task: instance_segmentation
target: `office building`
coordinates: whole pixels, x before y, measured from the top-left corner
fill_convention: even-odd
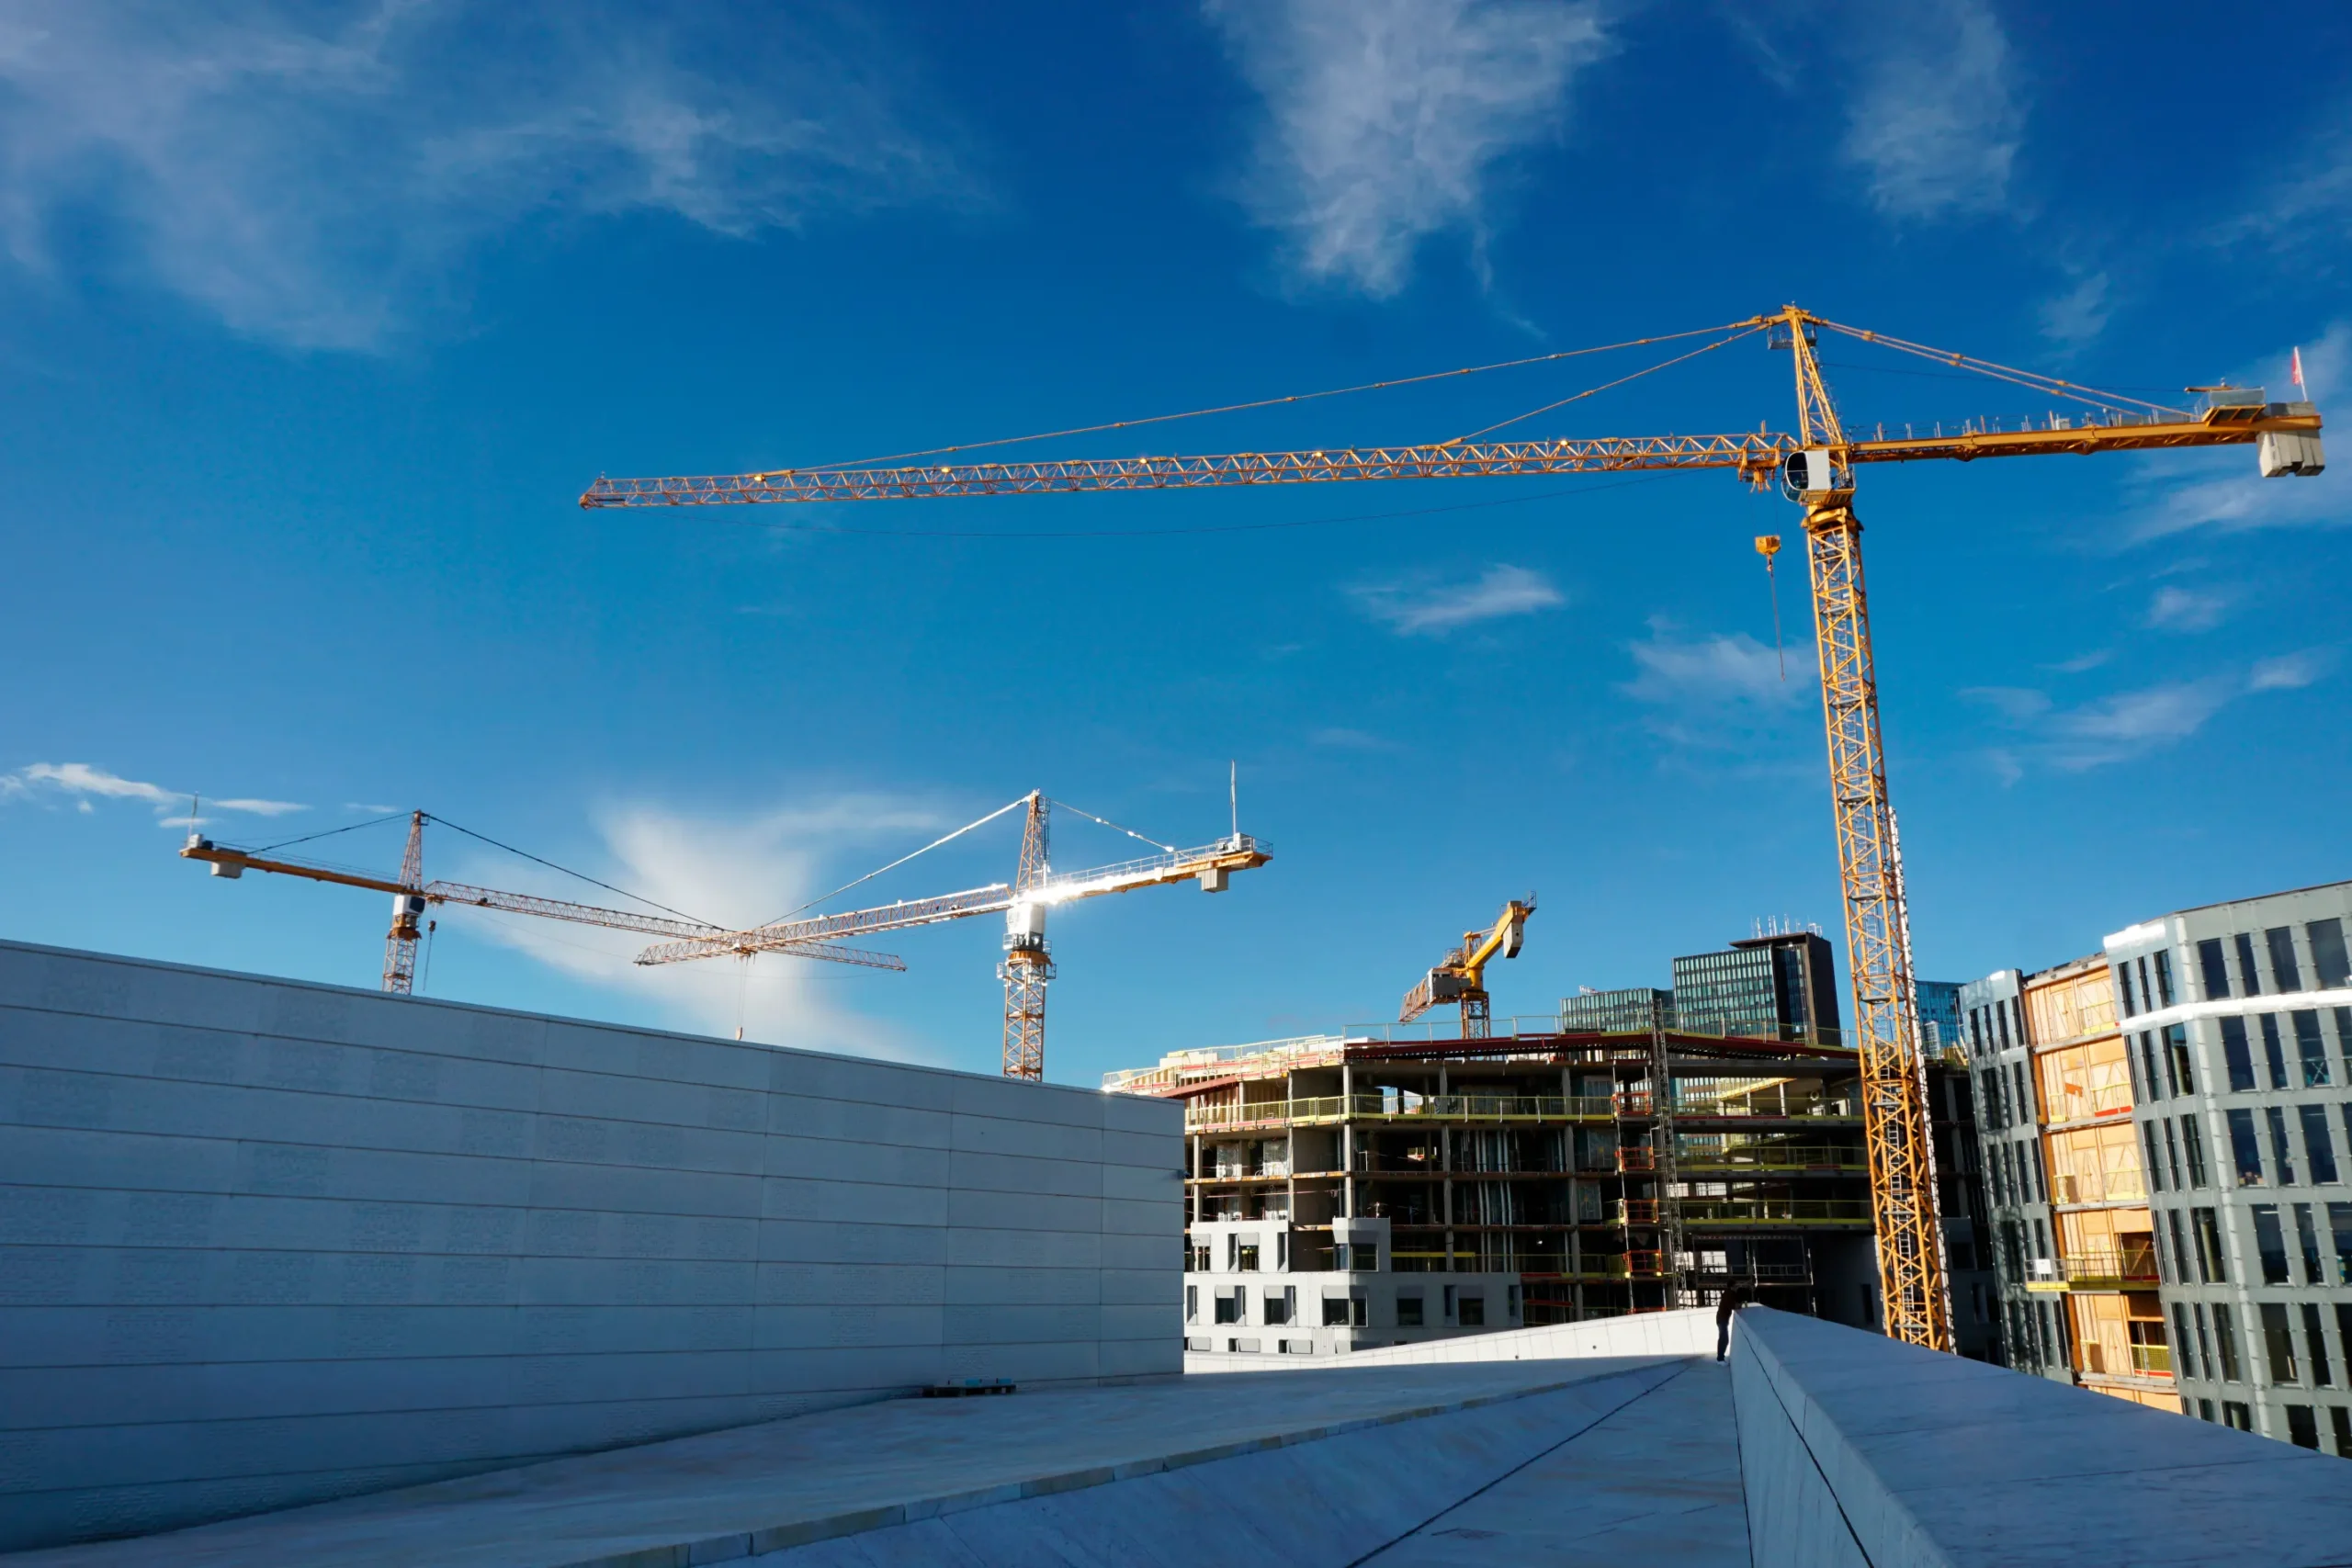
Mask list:
[[[1829,942],[1815,931],[1794,931],[1740,940],[1721,951],[1674,958],[1671,966],[1678,1024],[1688,1031],[1820,1044],[1839,1043],[1839,1017],[1834,959]]]

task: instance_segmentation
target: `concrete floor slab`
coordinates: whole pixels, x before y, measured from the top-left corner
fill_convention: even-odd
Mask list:
[[[903,1400],[825,1413],[158,1535],[10,1555],[8,1568],[212,1568],[299,1562],[307,1568],[546,1568],[727,1561],[863,1530],[891,1536],[889,1526],[1024,1497],[1064,1493],[1256,1451],[1295,1451],[1367,1427],[1442,1416],[1646,1371],[1644,1386],[1673,1367],[1657,1358],[1600,1359],[1269,1374],[942,1401]]]
[[[1749,1546],[1730,1381],[1724,1369],[1710,1360],[1689,1362],[1687,1370],[1370,1559],[1365,1568],[1465,1568],[1503,1563],[1543,1563],[1555,1568],[1618,1568],[1630,1562],[1650,1568],[1747,1568]]]

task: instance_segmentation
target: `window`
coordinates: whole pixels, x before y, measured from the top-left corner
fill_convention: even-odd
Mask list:
[[[2227,1304],[2216,1303],[2211,1308],[2215,1340],[2222,1371],[2221,1381],[2230,1382],[2243,1382],[2238,1348],[2231,1310]]]
[[[1419,1292],[1400,1293],[1396,1300],[1396,1322],[1398,1326],[1423,1326],[1423,1297]]]
[[[1187,1322],[1198,1321],[1198,1306],[1199,1286],[1188,1284],[1185,1288],[1185,1318]]]
[[[2301,1306],[2305,1343],[2313,1385],[2319,1387],[2332,1387],[2332,1371],[2322,1325],[2322,1314],[2318,1304],[2306,1303]]]
[[[2142,1032],[2138,1038],[2143,1077],[2146,1085],[2147,1099],[2155,1100],[2164,1098],[2157,1071],[2153,1032]]]
[[[1351,1248],[1349,1244],[1343,1242],[1335,1244],[1332,1249],[1332,1269],[1336,1271],[1346,1272],[1351,1270]]]
[[[2331,1407],[2330,1412],[2336,1455],[2352,1460],[2352,1410],[2341,1405]]]
[[[2222,1407],[2224,1425],[2236,1430],[2252,1432],[2252,1424],[2250,1407],[2242,1402],[2223,1401]]]
[[[1238,1260],[1235,1266],[1237,1271],[1260,1271],[1260,1247],[1255,1244],[1245,1244],[1238,1247]]]
[[[2209,939],[2198,942],[2198,953],[2204,992],[2207,999],[2227,998],[2232,994],[2223,958],[2223,945],[2220,939]]]
[[[2193,1210],[2191,1219],[2196,1237],[2200,1283],[2227,1283],[2228,1277],[2215,1209],[2208,1207]]]
[[[2010,1048],[2012,1043],[2006,1002],[1996,1002],[1995,1010],[2000,1048],[2005,1051]]]
[[[2335,917],[2306,924],[2305,930],[2313,962],[2317,987],[2324,989],[2341,987],[2352,983],[2352,955],[2348,955],[2341,920]]]
[[[2260,1187],[2264,1180],[2253,1112],[2246,1109],[2234,1109],[2226,1112],[2235,1168],[2240,1186]]]
[[[2262,1303],[2259,1308],[2271,1386],[2297,1386],[2300,1381],[2287,1307],[2279,1303]]]
[[[1980,1071],[1981,1097],[1984,1106],[1987,1131],[1997,1132],[2004,1130],[2005,1123],[2000,1114],[1998,1089],[1999,1079],[1996,1069],[1988,1067]]]
[[[2301,1084],[2305,1087],[2321,1087],[2330,1084],[2331,1076],[2317,1010],[2301,1010],[2290,1014],[2296,1041]]]
[[[2302,989],[2298,961],[2293,943],[2291,927],[2267,929],[2265,933],[2276,991],[2291,993]]]
[[[2296,1175],[2288,1135],[2285,1109],[2278,1106],[2266,1107],[2266,1116],[2270,1135],[2272,1154],[2279,1185],[2289,1186],[2296,1184]]]
[[[1322,1302],[1322,1321],[1324,1326],[1348,1326],[1351,1323],[1351,1303],[1347,1297],[1327,1297]]]
[[[2278,1022],[2278,1014],[2265,1012],[2258,1020],[2263,1039],[2266,1061],[2272,1089],[2284,1089],[2290,1086]]]
[[[2031,1220],[2034,1247],[2034,1256],[2037,1260],[2046,1260],[2052,1257],[2046,1230],[2041,1218],[2036,1217]]]
[[[1280,1292],[1267,1291],[1263,1297],[1263,1323],[1269,1325],[1285,1325],[1294,1321],[1295,1314],[1295,1287],[1286,1287]]]
[[[1214,1322],[1219,1325],[1239,1324],[1242,1320],[1242,1306],[1245,1297],[1241,1291],[1237,1290],[1230,1293],[1219,1292],[1213,1300]]]
[[[2288,1421],[2290,1439],[2297,1446],[2316,1450],[2319,1446],[2313,1408],[2308,1405],[2290,1404],[2285,1407]]]
[[[2200,1190],[2210,1184],[2203,1146],[2200,1123],[2194,1114],[2180,1119],[2180,1129],[2190,1187]]]
[[[2245,1020],[2235,1017],[2224,1017],[2217,1021],[2222,1035],[2230,1089],[2234,1092],[2252,1091],[2256,1085],[2247,1041]]]
[[[2012,1062],[2011,1068],[2015,1082],[2016,1100],[2016,1121],[2022,1125],[2029,1125],[2036,1122],[2035,1104],[2029,1087],[2025,1066],[2022,1062]]]
[[[2172,1185],[2175,1190],[2182,1190],[2182,1168],[2174,1125],[2169,1120],[2162,1123],[2166,1154],[2166,1162],[2169,1168]]]
[[[2207,1318],[2205,1305],[2200,1303],[2194,1306],[2197,1338],[2199,1358],[2204,1364],[2208,1381],[2220,1381],[2220,1375],[2207,1335]]]
[[[2183,1378],[2196,1378],[2199,1374],[2194,1358],[2194,1346],[2189,1323],[2188,1308],[2185,1303],[2175,1303],[2172,1308],[2176,1332],[2177,1354],[2180,1360],[2179,1372]]]
[[[2008,1274],[2013,1283],[2022,1285],[2025,1280],[2025,1271],[2022,1246],[2022,1225],[2015,1220],[2002,1222],[2000,1232]]]
[[[2290,1282],[2288,1258],[2277,1204],[2253,1205],[2252,1215],[2263,1280],[2267,1284],[2287,1284]]]
[[[2339,1049],[2344,1058],[2347,1077],[2352,1079],[2352,1007],[2339,1007],[2333,1010],[2333,1013]]]
[[[2190,1262],[2191,1255],[2185,1243],[2180,1211],[2173,1210],[2165,1212],[2165,1219],[2170,1230],[2178,1283],[2187,1284],[2190,1282]]]
[[[2169,1008],[2174,1004],[2175,995],[2168,951],[2161,950],[2153,954],[2153,960],[2158,1008]]]
[[[2149,1185],[2154,1191],[2164,1190],[2162,1179],[2163,1169],[2158,1149],[2156,1124],[2152,1121],[2140,1123],[2144,1145]]]
[[[1485,1325],[1484,1299],[1482,1294],[1464,1293],[1458,1301],[1458,1322],[1464,1327],[1481,1326]]]
[[[1228,1233],[1226,1237],[1227,1244],[1226,1254],[1226,1268],[1228,1272],[1238,1269],[1238,1264],[1239,1239],[1237,1233]]]
[[[2167,1025],[2164,1032],[2168,1088],[2174,1096],[2192,1096],[2196,1091],[2193,1064],[2187,1040],[2187,1030],[2184,1024]]]
[[[2198,1404],[2199,1418],[2209,1423],[2216,1421],[2214,1403],[2209,1399],[2199,1399]]]
[[[2030,1144],[2031,1168],[2035,1201],[2044,1203],[2050,1202],[2046,1171],[2044,1166],[2041,1146],[2038,1138]]]
[[[1359,1242],[1354,1247],[1355,1267],[1359,1271],[1376,1272],[1380,1269],[1378,1243]]]
[[[2122,1015],[2128,1018],[2136,1015],[2142,1009],[2135,1004],[2132,970],[2129,960],[2114,964],[2113,969]]]
[[[1452,1323],[1455,1317],[1457,1286],[1447,1285],[1442,1288],[1442,1310],[1445,1320]]]
[[[2261,990],[2252,939],[2250,933],[2240,932],[2235,934],[2233,939],[2239,967],[2242,995],[2251,997],[2261,994]]]
[[[2312,1204],[2298,1203],[2293,1206],[2299,1248],[2303,1267],[2303,1282],[2307,1284],[2326,1284],[2318,1239],[2314,1224]]]

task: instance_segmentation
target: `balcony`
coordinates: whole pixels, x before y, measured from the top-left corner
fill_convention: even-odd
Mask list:
[[[1858,1145],[1755,1145],[1719,1148],[1686,1148],[1676,1156],[1678,1174],[1739,1174],[1750,1171],[1810,1171],[1856,1173],[1868,1170],[1865,1151]]]
[[[2093,1249],[2067,1256],[2060,1261],[2059,1275],[2067,1290],[2109,1292],[2156,1288],[2161,1280],[2153,1247],[2143,1245],[2113,1249]]]
[[[2173,1363],[2169,1346],[2163,1344],[2136,1344],[2131,1345],[2131,1362],[2133,1372],[2151,1376],[2173,1376]]]
[[[1868,1227],[1873,1223],[1869,1201],[1861,1199],[1807,1200],[1763,1199],[1756,1200],[1684,1200],[1680,1204],[1680,1217],[1685,1225],[1711,1229],[1732,1227]]]

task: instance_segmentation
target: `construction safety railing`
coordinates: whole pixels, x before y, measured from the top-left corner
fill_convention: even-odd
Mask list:
[[[1190,1133],[1359,1121],[1470,1121],[1532,1123],[1607,1121],[1622,1114],[1646,1114],[1647,1096],[1589,1097],[1524,1097],[1360,1093],[1352,1096],[1315,1097],[1240,1103],[1187,1105],[1185,1125]],[[1639,1105],[1640,1109],[1620,1109],[1620,1103]]]
[[[2070,1289],[2086,1291],[2108,1291],[2154,1287],[2160,1282],[2160,1272],[2152,1246],[2117,1248],[2096,1248],[2067,1255],[2059,1261],[2059,1276]]]
[[[1752,1117],[1786,1119],[1813,1118],[1860,1120],[1859,1107],[1850,1100],[1808,1097],[1792,1101],[1781,1097],[1770,1098],[1752,1092],[1712,1092],[1685,1090],[1677,1093],[1673,1106],[1678,1116],[1706,1118]]]
[[[2050,1123],[2054,1126],[2083,1119],[2115,1115],[2130,1111],[2134,1106],[2132,1085],[2126,1081],[2090,1088],[2066,1086],[2049,1097],[2047,1109]]]
[[[1867,1169],[1866,1151],[1860,1145],[1760,1145],[1695,1148],[1685,1143],[1677,1153],[1679,1173],[1737,1173],[1758,1170],[1784,1171],[1861,1171]]]
[[[2052,1171],[2050,1179],[2052,1201],[2060,1205],[2144,1201],[2147,1195],[2142,1173],[2135,1168],[2111,1171],[2096,1169]]]
[[[2174,1370],[2169,1344],[2147,1344],[2134,1343],[2130,1347],[2132,1369],[2136,1372],[2148,1375],[2170,1376]]]
[[[1713,1200],[1683,1200],[1679,1206],[1684,1224],[1708,1228],[1725,1226],[1846,1225],[1868,1226],[1871,1222],[1871,1203],[1865,1199],[1777,1199]]]

